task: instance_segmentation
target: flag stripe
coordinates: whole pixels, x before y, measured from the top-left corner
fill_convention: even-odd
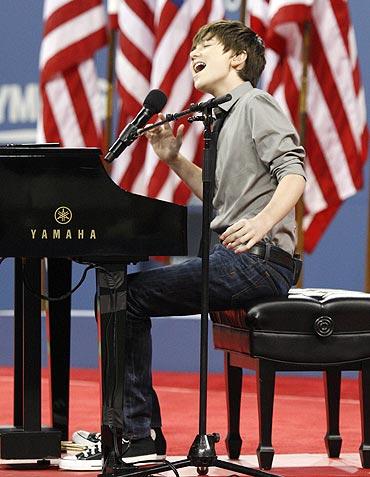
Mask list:
[[[59,27],[63,26],[67,22],[72,22],[73,25],[75,21],[80,16],[78,15],[88,14],[92,8],[98,7],[98,9],[101,9],[101,0],[81,0],[78,2],[69,2],[63,6],[54,11],[51,15],[48,16],[44,25],[44,37],[51,33]]]
[[[154,46],[155,38],[153,30],[154,14],[153,5],[149,2],[130,0],[120,2],[118,12],[119,34],[119,43],[116,58],[116,66],[118,85],[117,89],[121,100],[121,105],[119,121],[119,130],[123,129],[130,119],[135,116],[140,109],[143,101],[149,91],[152,59],[154,52]],[[132,190],[140,170],[144,167],[146,147],[146,138],[141,138],[125,150],[121,157],[113,163],[112,178],[125,190]]]
[[[71,99],[65,77],[61,75],[46,84],[46,90],[54,119],[55,120],[60,137],[60,142],[65,146],[71,146],[72,144],[77,147],[83,146],[83,140],[80,129],[78,118]]]
[[[44,25],[45,25],[49,18],[58,10],[63,8],[66,4],[70,3],[71,0],[56,0],[52,1],[44,1],[44,5],[43,14]]]
[[[124,56],[128,62],[133,64],[140,75],[144,75],[146,78],[150,77],[151,69],[151,58],[143,57],[141,50],[133,43],[131,42],[129,38],[122,34],[119,40],[120,52],[121,56],[123,51],[125,52]]]
[[[368,132],[366,122],[366,111],[357,55],[357,51],[354,33],[350,20],[347,1],[341,0],[250,0],[248,8],[251,23],[265,40],[267,47],[267,66],[263,78],[262,85],[279,100],[296,125],[298,125],[298,101],[301,84],[301,57],[303,22],[307,20],[311,22],[310,45],[311,50],[308,72],[308,87],[306,133],[305,147],[307,152],[306,167],[308,182],[304,196],[306,215],[304,219],[305,237],[305,250],[312,251],[343,200],[356,193],[363,183],[363,165],[367,155],[367,144]]]
[[[98,49],[106,44],[106,20],[102,0],[45,0],[44,5],[44,36],[40,50],[41,108],[41,116],[38,128],[38,136],[39,140],[50,142],[58,142],[62,145],[75,147],[94,146],[98,147],[102,145],[101,128],[101,107],[99,98],[98,79],[94,63],[93,56]]]
[[[137,102],[127,101],[127,92],[134,95],[136,81],[131,71],[136,70],[147,79],[147,92],[152,88],[161,88],[168,97],[166,111],[175,112],[180,111],[193,102],[198,102],[203,95],[193,90],[189,61],[192,38],[201,25],[209,21],[223,16],[224,10],[221,0],[186,0],[182,2],[167,0],[135,1],[127,0],[122,2],[125,7],[120,10],[121,35],[126,36],[126,40],[120,42],[120,52],[117,56],[121,64],[123,74],[119,77],[120,85],[119,89],[122,100],[122,109],[120,127],[122,129],[130,116],[134,116],[140,108],[143,97],[135,96]],[[114,176],[121,186],[133,192],[185,204],[189,197],[189,191],[180,184],[179,178],[172,173],[166,165],[160,162],[151,149],[146,147],[145,140],[141,139],[122,153],[124,164],[115,164]],[[185,119],[184,152],[187,141],[193,141],[189,159],[198,161],[198,145],[201,140],[199,125],[190,125]],[[142,67],[137,60],[138,54],[151,50],[152,54],[148,56],[149,62]],[[126,34],[127,26],[138,23],[145,24],[145,28],[134,30],[130,27],[134,40]],[[150,9],[151,15],[143,15],[143,3]],[[122,57],[127,58],[123,69]],[[145,154],[141,153],[145,147]],[[126,15],[122,16],[124,10]]]
[[[308,119],[311,123],[307,137],[307,143],[309,144],[310,160],[319,164],[320,168],[325,167],[325,170],[320,171],[326,181],[325,186],[327,193],[334,193],[344,199],[355,193],[356,189],[352,181],[345,152],[330,110],[326,102],[321,90],[319,81],[311,69],[308,81],[309,82],[311,93],[308,98]],[[299,85],[300,77],[297,73],[297,68],[294,63],[289,69],[290,76],[287,80],[286,95],[290,102],[294,98],[297,100],[299,96]],[[290,109],[294,114],[298,109],[298,104],[296,100]],[[331,154],[325,157],[324,151],[330,150]]]
[[[325,81],[321,81],[321,89],[327,104],[330,108],[333,119],[337,129],[341,133],[339,138],[346,153],[353,180],[359,188],[361,185],[361,169],[357,159],[357,152],[358,148],[351,130],[350,118],[347,116],[343,102],[343,98],[337,88],[337,83],[334,79],[335,72],[332,71],[324,56],[322,54],[320,64],[314,62],[313,65],[317,78],[325,78]],[[319,38],[315,29],[313,28],[312,37],[319,49],[322,49]],[[355,100],[351,96],[349,99]]]
[[[160,33],[161,42],[157,46],[152,77],[154,85],[158,84],[169,95],[169,106],[173,104],[174,110],[181,110],[188,106],[190,102],[197,102],[202,94],[194,91],[191,86],[191,96],[187,95],[183,84],[193,85],[189,65],[189,55],[191,47],[192,38],[201,25],[205,23],[205,19],[209,17],[213,2],[197,0],[193,2],[185,2],[174,17],[165,34]],[[158,161],[150,150],[147,154],[148,167],[152,170],[151,178],[148,187],[148,196],[153,197],[159,197],[166,200],[173,200],[174,186],[169,188],[169,184],[178,182],[175,176],[164,163]],[[174,52],[168,60],[168,64],[164,63],[164,56],[169,47],[171,37],[176,40]],[[172,10],[172,2],[167,2],[162,11],[161,18],[168,18],[168,9]],[[167,72],[160,84],[156,74],[156,68]],[[190,128],[189,123],[185,123],[185,136]],[[187,30],[180,26],[185,24],[189,25]],[[194,161],[194,152],[190,157]]]
[[[338,28],[332,9],[325,9],[326,15],[322,15],[321,11],[314,7],[313,12],[315,23],[315,27],[313,31],[312,41],[320,48],[319,52],[327,72],[330,72],[330,81],[335,84],[335,93],[338,97],[341,107],[343,118],[348,121],[345,126],[356,141],[360,134],[358,120],[356,112],[357,106],[353,82],[352,65]],[[323,86],[327,85],[329,79],[325,78]],[[332,49],[333,41],[337,47]],[[330,29],[330,35],[326,32]],[[325,54],[328,50],[331,54]],[[313,60],[317,57],[315,54]]]
[[[151,11],[141,2],[125,1],[127,2],[121,2],[119,10],[119,27],[122,34],[130,40],[144,56],[151,60],[154,50],[154,39],[152,31],[152,26],[153,16]],[[147,46],[143,49],[143,44]],[[124,48],[122,51],[127,52]]]
[[[42,136],[37,139],[41,142],[50,142],[59,143],[61,139],[59,138],[61,137],[49,102],[48,96],[45,89],[42,92],[42,114],[43,118],[47,118],[46,124],[42,123],[42,132],[39,132],[40,136]]]
[[[98,48],[104,45],[105,39],[105,19],[102,15],[102,11],[101,7],[94,7],[94,8],[79,15],[71,20],[60,25],[46,35],[43,40],[40,52],[40,69],[47,69],[47,63],[51,61],[65,50],[73,46],[77,47],[72,56],[70,49],[68,55],[64,57],[64,61],[67,61],[67,65],[75,64],[89,56]],[[101,43],[96,44],[98,38]],[[81,48],[81,41],[84,48],[86,49]]]

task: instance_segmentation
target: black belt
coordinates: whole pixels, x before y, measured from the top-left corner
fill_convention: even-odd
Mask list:
[[[287,252],[280,248],[271,244],[262,242],[259,242],[252,247],[248,252],[261,258],[267,261],[275,263],[288,269],[292,271],[294,270],[294,260],[292,256]]]

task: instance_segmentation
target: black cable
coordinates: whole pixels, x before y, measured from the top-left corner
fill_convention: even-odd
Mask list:
[[[102,266],[95,263],[87,262],[79,260],[74,260],[80,264],[90,266],[96,270],[104,273],[113,281],[114,285],[114,292],[112,292],[111,287],[108,286],[111,299],[113,299],[115,312],[113,313],[109,313],[109,318],[107,319],[106,330],[108,330],[111,324],[112,318],[115,318],[116,312],[116,300],[115,298],[117,285],[115,282],[115,278],[112,272]],[[105,335],[105,349],[109,349],[108,348],[110,344],[108,334],[107,332]],[[109,370],[109,353],[106,353],[107,358],[106,367]],[[108,402],[107,405],[112,408],[112,402]],[[105,382],[103,387],[107,388],[107,382]],[[95,310],[97,307],[95,304]],[[106,376],[106,380],[109,378]],[[116,387],[116,384],[113,386]]]
[[[79,263],[84,264],[92,265],[95,269],[105,273],[113,282],[113,286],[108,286],[110,297],[113,301],[113,305],[114,313],[109,313],[109,317],[107,320],[106,329],[108,330],[111,325],[112,320],[115,321],[117,320],[117,297],[118,289],[121,284],[118,276],[118,282],[114,274],[103,266],[92,263],[84,262],[80,261]],[[115,390],[117,386],[117,375],[115,375],[113,386],[114,392],[110,394],[112,398],[115,394]],[[108,333],[105,333],[105,346],[107,350],[110,344]],[[117,361],[116,360],[118,351],[115,346],[113,349],[113,362]],[[113,402],[108,402],[108,407],[113,407]],[[107,361],[106,364],[107,369],[110,369],[109,361]],[[108,352],[106,355],[108,360],[110,355]],[[114,326],[113,330],[116,334],[116,327]],[[116,341],[114,336],[114,338],[114,344]],[[107,386],[107,383],[104,384]]]
[[[52,297],[35,292],[29,282],[25,273],[23,273],[22,278],[23,283],[25,287],[33,296],[37,297],[50,302],[63,300],[69,297],[81,286],[84,281],[89,270],[93,269],[95,264],[91,264],[83,271],[81,278],[75,287],[66,293],[61,295],[57,297]]]
[[[173,464],[172,466],[172,463],[165,459],[164,458],[163,463],[164,463],[168,465],[174,473],[176,477],[179,477],[179,473],[177,469]]]
[[[108,287],[110,299],[112,300],[113,312],[104,315],[108,316],[105,328],[108,330],[113,323],[117,321],[117,316],[118,288],[125,282],[121,282],[120,277],[116,277],[111,271],[100,265],[94,264],[89,264],[94,266],[95,270],[102,272],[111,280],[111,283],[108,282]],[[113,426],[109,426],[112,433],[114,450],[115,457],[119,459],[121,458],[120,451],[118,444],[118,438],[120,438],[117,434],[117,429]],[[113,390],[111,397],[115,396],[118,378],[116,373],[112,384]],[[108,331],[105,334],[105,346],[107,350],[110,344]],[[115,345],[113,351],[113,362],[116,361],[118,351]],[[113,408],[113,402],[107,402],[108,407]],[[113,326],[113,332],[116,333],[117,326]],[[109,369],[109,360],[106,363],[106,368]],[[109,359],[110,354],[106,353],[107,359]],[[116,343],[115,335],[112,342]],[[105,383],[105,387],[107,387],[107,383]]]
[[[158,460],[151,460],[137,461],[136,460],[135,465],[145,464],[144,465],[156,464],[156,466],[150,467],[149,467],[145,470],[144,468],[143,471],[144,475],[149,477],[151,476],[155,476],[156,474],[155,472],[158,465],[167,464],[174,473],[176,477],[180,477],[178,471],[174,465],[169,461],[165,459],[162,459],[160,464],[158,464]],[[123,461],[124,463],[124,455],[121,457]],[[153,471],[153,473],[150,472]]]

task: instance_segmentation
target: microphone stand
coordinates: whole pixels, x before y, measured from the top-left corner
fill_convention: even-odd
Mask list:
[[[172,120],[195,111],[201,111],[201,115],[189,118],[190,121],[201,120],[204,124],[204,142],[202,175],[203,189],[201,257],[202,261],[201,324],[200,357],[199,432],[192,443],[186,459],[173,462],[165,462],[139,468],[131,465],[123,465],[111,468],[112,472],[99,474],[103,477],[118,477],[122,476],[129,477],[133,476],[143,477],[168,471],[192,466],[197,468],[198,475],[207,475],[209,467],[215,467],[254,477],[278,477],[278,475],[225,461],[218,459],[215,450],[215,444],[221,439],[218,433],[207,434],[207,395],[208,373],[208,323],[209,301],[209,263],[210,229],[214,183],[214,177],[216,158],[216,154],[211,147],[212,135],[211,126],[213,121],[212,110],[214,105],[210,99],[208,102],[192,105],[193,109],[167,116],[165,120],[138,131],[139,134]],[[232,98],[228,97],[221,102],[225,102]]]

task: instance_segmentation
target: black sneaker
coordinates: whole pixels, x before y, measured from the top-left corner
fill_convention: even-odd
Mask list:
[[[102,469],[102,458],[101,443],[97,444],[97,445],[89,447],[84,451],[74,455],[68,454],[60,459],[59,468],[63,470],[82,471],[97,471]],[[157,460],[157,456],[153,439],[149,435],[148,437],[134,441],[122,440],[123,453],[122,458],[123,463],[128,464],[138,464],[152,462]]]
[[[87,448],[89,447],[93,447],[96,445],[101,445],[101,433],[95,433],[84,430],[79,430],[74,432],[72,436],[72,441],[75,443]],[[158,460],[162,460],[166,459],[166,441],[164,436],[160,427],[156,428],[151,428],[151,438],[153,439],[157,456],[156,459]]]
[[[123,440],[123,446],[122,461],[127,464],[135,464],[147,462],[152,461],[157,461],[157,456],[156,451],[153,439],[149,435],[148,437],[132,441],[128,441]]]
[[[166,458],[166,440],[160,427],[156,428],[152,428],[151,431],[151,437],[154,442],[155,447],[157,456],[157,460],[165,460]]]

